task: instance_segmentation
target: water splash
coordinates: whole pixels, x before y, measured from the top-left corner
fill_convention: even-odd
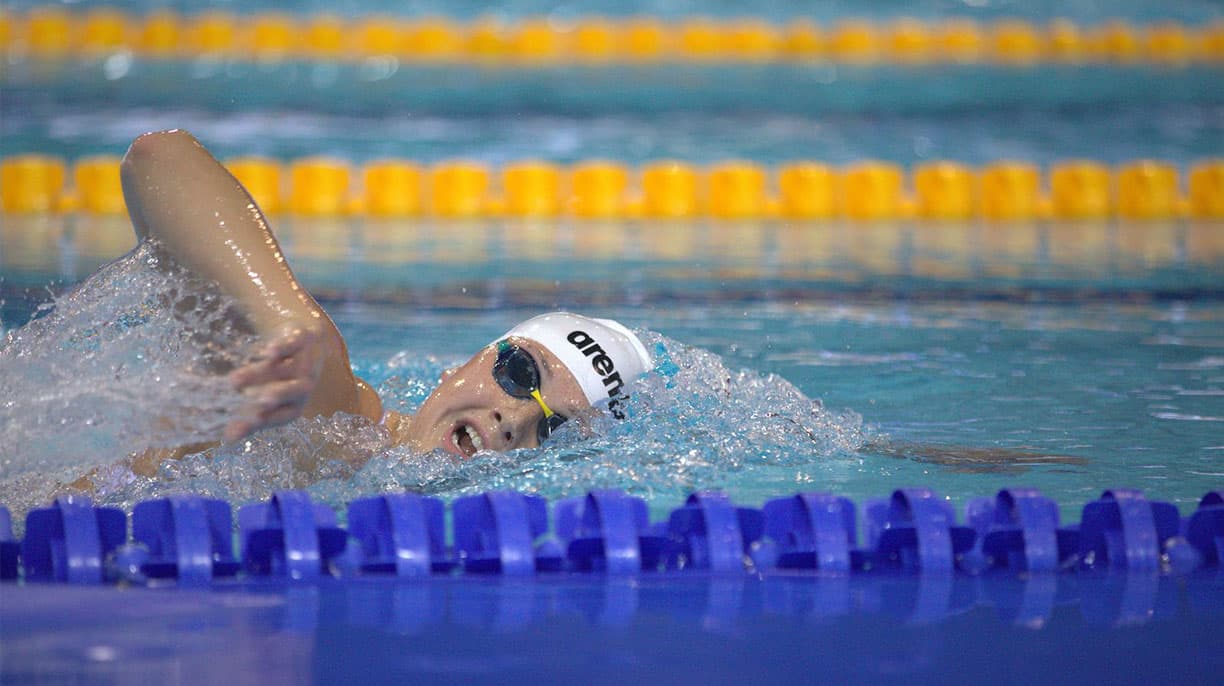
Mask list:
[[[339,508],[362,494],[407,490],[449,498],[496,489],[516,489],[555,498],[578,494],[595,487],[619,487],[654,501],[673,501],[694,489],[726,487],[747,471],[776,470],[791,476],[798,469],[820,463],[859,462],[858,450],[868,438],[856,413],[831,413],[778,376],[729,370],[716,354],[647,332],[642,335],[662,358],[655,371],[633,385],[627,421],[607,417],[585,424],[570,421],[544,447],[503,453],[485,452],[466,462],[441,451],[423,455],[390,445],[386,429],[349,415],[303,419],[232,444],[164,464],[155,478],[133,477],[122,468],[99,489],[100,496],[123,507],[166,493],[188,491],[241,502],[264,500],[276,489],[305,488],[318,500]],[[386,363],[378,390],[389,407],[411,413],[423,400],[442,370],[462,360],[400,354]]]
[[[338,508],[359,495],[407,489],[448,498],[493,489],[519,489],[555,498],[578,494],[592,487],[619,487],[654,501],[677,499],[693,489],[726,487],[746,473],[777,472],[785,483],[805,468],[855,460],[867,438],[856,413],[829,411],[778,376],[728,369],[719,355],[648,332],[640,332],[657,359],[656,369],[633,385],[627,419],[566,423],[544,447],[501,454],[487,452],[465,462],[440,451],[422,456],[391,445],[385,428],[349,415],[305,418],[240,441],[162,463],[155,477],[137,476],[121,457],[152,446],[180,445],[215,440],[239,399],[221,374],[241,362],[255,341],[225,298],[207,290],[146,246],[105,269],[26,326],[11,333],[0,352],[0,426],[5,471],[0,476],[0,500],[18,513],[44,504],[75,479],[88,474],[96,500],[129,509],[139,501],[177,492],[193,492],[239,503],[266,499],[275,489],[306,488],[320,500]],[[390,408],[411,413],[423,402],[443,370],[464,361],[408,350],[364,370]]]
[[[238,397],[223,375],[242,361],[254,340],[228,299],[193,279],[147,243],[104,268],[79,287],[42,307],[30,323],[7,334],[0,347],[0,499],[15,508],[45,502],[58,482],[67,483],[95,467],[105,467],[121,457],[152,447],[177,446],[211,440],[218,435]]]

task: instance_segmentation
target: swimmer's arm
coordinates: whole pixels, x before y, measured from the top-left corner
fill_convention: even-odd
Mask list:
[[[155,238],[178,262],[197,275],[216,284],[240,303],[251,325],[269,342],[257,360],[233,373],[234,383],[254,400],[226,430],[227,438],[233,439],[259,429],[288,421],[299,415],[325,415],[340,411],[362,415],[376,422],[381,414],[381,401],[367,384],[352,374],[346,347],[335,325],[295,278],[266,220],[245,189],[193,136],[181,130],[146,134],[135,141],[125,155],[121,168],[124,196],[138,238]]]
[[[133,474],[144,477],[155,477],[162,462],[181,459],[191,454],[201,452],[215,445],[203,442],[172,448],[153,448],[131,455],[112,466],[126,467]],[[53,497],[64,495],[81,494],[93,496],[98,493],[98,484],[106,482],[107,474],[111,467],[94,467],[85,474],[67,484],[59,483],[52,490]]]
[[[980,447],[956,445],[941,445],[892,440],[883,438],[870,440],[859,449],[862,453],[944,466],[954,471],[968,473],[1019,473],[1029,468],[1044,465],[1082,465],[1087,463],[1087,459],[1082,457],[1047,453],[1038,449],[1002,447],[998,446]]]
[[[322,330],[324,313],[294,277],[267,222],[244,188],[194,137],[182,130],[146,134],[134,141],[122,161],[121,176],[126,204],[138,239],[154,238],[181,264],[204,279],[217,283],[224,292],[240,301],[257,332],[268,336],[288,324]]]

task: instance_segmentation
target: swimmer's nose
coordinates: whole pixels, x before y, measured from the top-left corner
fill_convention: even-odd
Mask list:
[[[532,447],[536,436],[535,427],[541,417],[541,412],[537,404],[528,398],[525,402],[516,398],[516,402],[509,403],[491,411],[491,419],[496,432],[495,439],[498,443],[504,445],[503,449],[510,449],[522,447]]]

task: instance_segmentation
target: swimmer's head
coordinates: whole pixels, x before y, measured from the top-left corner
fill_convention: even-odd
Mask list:
[[[622,419],[629,385],[651,368],[651,358],[641,340],[624,326],[612,320],[598,319],[557,311],[529,319],[486,346],[464,364],[445,373],[438,388],[429,395],[409,423],[404,440],[423,452],[437,448],[468,458],[482,450],[504,451],[536,446],[567,419],[588,415],[594,408]]]
[[[576,380],[587,400],[593,407],[605,408],[619,419],[625,417],[621,405],[625,395],[625,386],[651,369],[651,358],[643,343],[632,331],[614,320],[593,318],[566,312],[554,312],[531,318],[514,327],[498,340],[518,337],[536,342],[554,355]]]

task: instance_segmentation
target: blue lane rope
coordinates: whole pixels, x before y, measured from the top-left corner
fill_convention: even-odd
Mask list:
[[[1177,574],[1221,568],[1224,557],[1224,492],[1205,493],[1192,515],[1183,519],[1174,504],[1149,500],[1137,489],[1111,489],[1083,506],[1079,524],[1060,526],[1057,504],[1034,489],[1003,489],[993,498],[974,498],[966,504],[966,522],[958,525],[953,507],[930,489],[896,489],[888,499],[867,500],[859,511],[850,499],[822,493],[804,493],[768,501],[760,509],[736,506],[724,492],[695,492],[663,521],[650,523],[645,500],[616,490],[598,490],[551,504],[539,496],[501,490],[457,499],[452,506],[451,545],[447,546],[443,501],[414,494],[388,494],[355,500],[347,510],[348,530],[338,527],[336,511],[313,501],[305,491],[278,491],[267,502],[242,506],[238,511],[239,557],[232,552],[232,506],[225,501],[184,494],[140,503],[133,509],[130,542],[127,517],[117,508],[95,506],[87,496],[60,497],[49,507],[28,512],[24,540],[14,540],[9,511],[0,506],[0,579],[73,584],[177,582],[189,587],[231,578],[275,578],[306,581],[327,577],[418,577],[443,574],[489,574],[524,577],[557,572],[632,575],[697,569],[721,576],[778,571],[841,575],[893,571],[933,576],[975,575],[995,572],[1048,573],[1101,570]]]

